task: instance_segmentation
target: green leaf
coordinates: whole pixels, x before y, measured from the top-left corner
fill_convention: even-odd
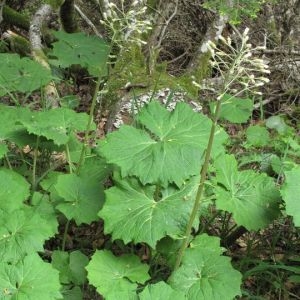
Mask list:
[[[147,243],[153,248],[155,248],[156,242],[167,235],[176,236],[183,234],[193,205],[198,183],[198,176],[188,183],[180,190],[178,190],[172,194],[164,197],[158,201],[154,201],[155,186],[150,186],[144,187],[137,184],[135,185],[126,181],[119,181],[116,186],[105,191],[106,199],[103,209],[99,212],[99,216],[104,219],[105,227],[105,233],[111,233],[113,239],[121,239],[126,243],[132,241],[135,243],[143,242]]]
[[[24,177],[13,171],[8,169],[0,169],[0,210],[2,210],[6,213],[11,213],[13,210],[18,209],[23,207],[23,202],[29,197],[30,193],[30,184],[26,181]]]
[[[180,187],[186,179],[199,173],[202,157],[207,145],[209,137],[211,125],[211,121],[203,115],[195,113],[189,106],[183,103],[178,103],[174,111],[169,112],[157,102],[152,102],[143,108],[137,117],[138,121],[149,130],[149,134],[145,131],[128,126],[123,126],[118,130],[108,135],[106,139],[100,145],[100,153],[107,159],[108,163],[113,163],[120,167],[122,176],[134,175],[138,177],[143,184],[152,183],[167,186],[170,182],[174,182]],[[214,150],[214,154],[222,152],[223,149],[222,144],[228,138],[224,131],[217,130],[215,138]]]
[[[16,264],[9,264],[4,262],[0,262],[0,299],[25,300],[46,300],[63,299],[59,291],[60,288],[58,271],[54,270],[49,263],[45,263],[37,254],[30,254],[21,261]]]
[[[0,105],[0,112],[1,116],[0,121],[0,140],[7,140],[16,144],[21,147],[27,145],[30,139],[29,134],[25,130],[24,126],[19,123],[19,120],[27,118],[30,118],[31,114],[30,110],[27,108],[19,107],[15,107]]]
[[[246,131],[247,140],[248,141],[246,142],[255,147],[262,147],[268,145],[270,141],[270,138],[268,130],[264,127],[257,125],[253,125],[255,126],[249,126]]]
[[[49,193],[50,193],[50,195],[49,199],[52,204],[53,202],[53,205],[57,205],[59,203],[64,201],[65,200],[61,197],[59,195],[55,188],[55,184],[57,183],[58,176],[62,175],[62,173],[54,171],[53,172],[49,172],[46,178],[40,182],[40,185],[43,189],[45,191]]]
[[[172,274],[169,283],[174,289],[185,293],[187,299],[198,299],[211,300],[218,299],[231,300],[240,294],[240,288],[242,276],[239,272],[232,268],[230,262],[230,258],[221,255],[222,250],[216,243],[216,238],[210,238],[206,234],[201,242],[202,238],[194,243],[194,247],[186,250],[183,257],[181,266]],[[205,240],[205,244],[202,243]]]
[[[68,95],[63,97],[59,100],[61,107],[63,107],[73,109],[77,108],[80,104],[80,100],[78,96],[76,95]]]
[[[191,248],[189,249],[201,248],[201,250],[211,252],[216,252],[216,254],[221,255],[227,249],[220,247],[220,238],[214,236],[210,236],[206,234],[202,234],[197,236],[191,242],[189,246]]]
[[[60,272],[60,283],[66,284],[73,283],[77,285],[81,285],[85,283],[87,274],[85,268],[89,261],[87,257],[79,251],[74,251],[69,254],[69,253],[62,251],[53,251],[52,258],[52,266]]]
[[[75,111],[65,108],[59,108],[51,110],[31,113],[31,118],[21,119],[20,122],[24,125],[28,132],[34,134],[38,136],[43,136],[50,140],[53,140],[56,145],[60,145],[65,144],[69,141],[69,133],[74,130],[83,131],[85,130],[88,122],[88,115],[84,113],[76,113]]]
[[[142,284],[146,282],[150,277],[148,273],[149,268],[146,264],[142,264],[137,256],[128,254],[116,257],[110,252],[106,250],[99,251],[97,250],[92,257],[90,262],[86,268],[88,272],[88,277],[89,281],[105,299],[116,299],[116,295],[120,292],[128,295],[131,298],[118,298],[121,299],[136,299],[136,288],[138,287],[137,283]]]
[[[232,123],[246,123],[252,114],[253,106],[253,101],[250,99],[244,99],[235,97],[228,94],[225,94],[221,100],[222,101],[220,113],[220,118],[231,122]],[[216,106],[215,102],[210,105],[210,107],[212,112],[213,112]]]
[[[98,219],[97,213],[101,208],[103,204],[104,197],[103,192],[103,188],[100,181],[93,180],[89,177],[80,177],[75,174],[63,174],[58,176],[57,181],[54,187],[60,197],[61,197],[65,200],[63,202],[59,202],[56,208],[64,214],[69,220],[74,219],[77,225],[84,223],[88,224]]]
[[[294,224],[300,228],[300,175],[300,165],[296,166],[293,170],[284,172],[285,176],[285,182],[281,189],[281,194],[285,202],[286,206],[286,210],[287,214],[293,217]]]
[[[39,192],[35,192],[32,196],[31,203],[33,205],[35,212],[35,213],[39,214],[43,219],[45,223],[46,221],[50,227],[51,227],[53,232],[56,232],[58,225],[57,217],[54,208],[53,204],[50,202],[48,194],[44,194]]]
[[[103,182],[107,178],[111,171],[111,166],[109,166],[103,158],[98,157],[94,156],[93,158],[92,156],[85,159],[84,164],[80,169],[80,171],[79,176],[83,178],[89,178],[99,182]]]
[[[157,282],[159,283],[147,285],[145,289],[139,294],[139,299],[142,300],[152,300],[156,299],[173,300],[182,300],[187,299],[182,292],[174,290],[173,288],[164,282]]]
[[[64,300],[82,300],[83,298],[83,294],[80,288],[81,287],[76,286],[72,288],[68,287],[70,286],[65,286],[61,291]]]
[[[296,163],[292,158],[286,157],[279,158],[277,155],[273,155],[270,160],[270,162],[272,169],[275,173],[279,175],[283,175],[283,172],[292,170],[297,164]]]
[[[288,127],[284,121],[280,116],[272,116],[268,118],[266,122],[266,126],[271,129],[275,129],[279,134],[285,134],[288,129]]]
[[[64,68],[77,64],[87,68],[90,74],[96,76],[103,76],[107,75],[107,62],[110,49],[108,45],[101,39],[95,36],[88,36],[83,33],[75,33],[69,34],[62,31],[58,31],[53,33],[59,40],[53,44],[53,48],[52,55],[58,59],[56,60],[53,59],[49,62],[57,66]]]
[[[54,235],[57,231],[57,229],[53,230],[52,226],[43,220],[35,210],[29,207],[23,207],[23,209],[16,210],[10,213],[4,212],[0,213],[0,261],[5,262],[15,262],[22,258],[24,255],[29,254],[35,251],[43,251],[43,245],[46,240]]]
[[[0,53],[0,96],[6,95],[10,92],[15,92],[30,93],[41,88],[49,83],[53,78],[50,70],[44,67],[39,63],[32,60],[28,58],[20,58],[20,55],[14,54]]]
[[[167,236],[157,242],[156,246],[156,250],[166,261],[166,263],[171,269],[174,268],[176,261],[178,252],[180,248],[182,243],[182,239],[172,239],[171,237]]]
[[[8,148],[6,144],[2,143],[0,143],[0,159],[2,159],[8,152]]]
[[[279,214],[280,195],[274,183],[273,179],[264,174],[259,174],[251,170],[248,170],[239,172],[237,168],[237,163],[233,155],[222,155],[215,162],[216,174],[215,183],[216,204],[217,208],[232,213],[237,224],[245,227],[249,230],[257,230],[265,227],[273,221]]]

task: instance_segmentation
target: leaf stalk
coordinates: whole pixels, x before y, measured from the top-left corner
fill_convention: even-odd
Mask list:
[[[96,105],[98,94],[99,89],[102,81],[102,77],[100,74],[97,79],[95,88],[94,92],[90,109],[88,122],[87,125],[85,132],[84,139],[81,152],[79,161],[77,167],[76,174],[79,174],[80,168],[83,165],[85,157],[87,146],[88,146],[89,136],[93,120],[94,113]]]
[[[183,241],[179,250],[174,267],[174,271],[178,269],[180,265],[185,251],[188,246],[193,225],[198,212],[201,205],[204,188],[211,155],[213,143],[219,117],[221,105],[221,100],[218,100],[217,103],[210,132],[209,141],[205,153],[205,157],[203,165],[200,172],[200,179],[198,188],[193,208],[187,225]]]

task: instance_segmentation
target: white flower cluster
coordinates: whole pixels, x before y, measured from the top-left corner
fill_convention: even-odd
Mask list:
[[[112,42],[121,46],[125,43],[134,43],[139,45],[146,44],[146,42],[142,40],[142,34],[152,29],[152,22],[146,14],[147,7],[144,0],[134,0],[131,4],[129,9],[125,9],[124,4],[124,0],[120,0],[120,6],[118,6],[114,3],[107,0],[103,0],[105,12],[104,11],[103,15],[104,20],[99,21],[111,31],[112,35]]]
[[[257,47],[253,48],[251,44],[248,42],[249,38],[248,33],[250,29],[246,28],[243,34],[240,35],[241,41],[240,45],[234,45],[229,37],[225,39],[222,35],[218,38],[222,43],[222,49],[215,44],[214,42],[210,41],[204,47],[210,52],[211,56],[210,65],[216,69],[221,78],[221,86],[215,91],[219,93],[218,99],[222,98],[224,94],[228,93],[236,97],[246,91],[261,95],[261,93],[257,89],[270,81],[265,75],[271,73],[266,62],[259,58],[253,57],[255,51],[263,49],[263,47]],[[202,89],[206,89],[213,90],[212,86],[207,85],[205,81],[201,84],[194,81],[192,83]]]

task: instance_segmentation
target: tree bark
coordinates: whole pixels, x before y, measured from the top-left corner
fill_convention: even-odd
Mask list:
[[[71,33],[78,32],[78,26],[76,20],[75,6],[74,0],[65,0],[63,4],[61,5],[60,10],[60,16],[63,28],[67,33]]]
[[[43,66],[48,69],[50,69],[47,59],[43,51],[42,43],[41,38],[41,29],[47,17],[49,17],[52,11],[52,7],[50,5],[44,4],[38,10],[35,14],[32,20],[30,25],[29,36],[31,47],[32,54],[33,58]],[[50,82],[44,89],[45,91],[45,95],[46,103],[47,107],[51,107],[53,108],[58,107],[58,100],[59,96],[54,82]]]

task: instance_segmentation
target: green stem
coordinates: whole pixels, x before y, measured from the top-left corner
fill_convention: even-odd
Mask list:
[[[99,75],[97,80],[93,96],[92,103],[90,108],[89,117],[88,123],[85,132],[85,134],[82,148],[79,161],[77,167],[76,173],[79,174],[80,168],[83,164],[84,162],[87,145],[88,145],[89,135],[91,128],[93,120],[94,113],[97,100],[98,93],[102,79],[103,78]]]
[[[36,169],[37,163],[38,151],[39,141],[39,137],[37,137],[35,148],[33,152],[33,160],[32,177],[32,190],[35,191],[36,187]]]
[[[12,167],[9,159],[7,155],[5,153],[4,157],[6,162],[9,169],[12,170]]]
[[[70,153],[69,144],[66,144],[66,148],[65,151],[69,167],[69,173],[72,174],[73,172],[73,164],[71,160]]]
[[[154,199],[157,203],[159,201],[160,197],[159,198],[160,194],[160,187],[157,183],[154,195]]]
[[[193,208],[187,225],[183,241],[178,253],[174,268],[174,271],[178,269],[180,265],[185,251],[188,246],[193,225],[201,204],[205,183],[206,178],[213,144],[218,119],[221,106],[221,99],[217,103],[212,125],[211,127],[209,139],[208,144],[206,149],[204,162],[200,174],[200,180]]]
[[[65,228],[63,236],[62,247],[62,251],[65,251],[65,247],[66,243],[67,235],[70,223],[70,220],[68,220],[65,226]]]

